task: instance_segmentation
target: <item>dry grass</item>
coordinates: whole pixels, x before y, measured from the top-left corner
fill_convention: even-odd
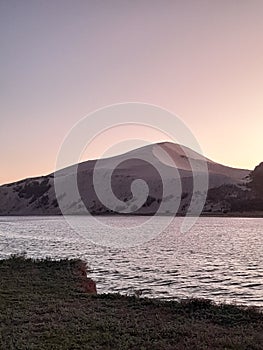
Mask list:
[[[215,305],[211,302],[206,300],[188,300],[181,303],[122,296],[114,294],[102,295],[88,295],[81,289],[83,274],[83,263],[77,260],[46,261],[34,261],[20,257],[14,257],[7,260],[0,261],[0,349],[6,350],[21,349],[31,350],[68,349],[96,349],[137,349],[165,350],[188,349],[243,349],[256,350],[263,349],[263,314],[252,308],[246,309],[235,306],[225,305]]]

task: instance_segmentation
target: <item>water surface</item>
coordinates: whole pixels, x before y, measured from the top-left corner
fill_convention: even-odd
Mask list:
[[[80,235],[73,230],[62,217],[0,217],[0,258],[5,258],[12,254],[20,253],[25,251],[29,257],[39,258],[48,256],[56,259],[66,257],[86,259],[91,270],[90,275],[96,281],[99,292],[119,292],[125,294],[129,294],[138,289],[142,290],[144,296],[174,299],[189,297],[201,297],[210,298],[217,302],[234,302],[241,304],[263,306],[263,256],[262,241],[263,219],[257,218],[199,218],[194,227],[188,233],[181,233],[179,228],[183,218],[176,218],[167,229],[150,241],[138,246],[126,249],[122,249],[99,246],[89,241],[84,234]],[[105,234],[111,235],[111,226],[128,227],[144,221],[146,217],[100,217],[105,225]],[[87,229],[94,231],[91,222],[89,228],[89,218],[79,218]]]

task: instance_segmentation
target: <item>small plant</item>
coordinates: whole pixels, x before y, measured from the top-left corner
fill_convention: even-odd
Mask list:
[[[132,296],[133,297],[140,298],[142,296],[143,292],[143,291],[139,289],[131,288],[130,292],[126,295],[128,296]]]

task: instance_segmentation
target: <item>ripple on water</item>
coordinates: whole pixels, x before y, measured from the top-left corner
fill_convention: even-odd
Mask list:
[[[97,246],[84,238],[80,238],[67,224],[62,217],[44,217],[34,218],[2,217],[0,221],[0,257],[5,258],[11,254],[16,254],[26,251],[28,255],[35,258],[48,256],[56,259],[68,257],[85,259],[91,269],[90,275],[97,281],[98,292],[119,292],[127,294],[132,290],[138,289],[142,290],[144,296],[168,299],[174,299],[190,297],[202,297],[211,298],[217,302],[235,302],[263,306],[263,266],[262,233],[263,219],[200,218],[190,232],[183,234],[179,230],[182,218],[178,218],[163,232],[153,240],[138,247],[120,250],[106,247]],[[124,226],[145,220],[145,218],[137,217],[128,218],[122,217],[105,218],[105,223],[109,220],[111,224],[120,225],[120,220],[128,220]],[[110,227],[105,226],[106,230],[110,231]]]

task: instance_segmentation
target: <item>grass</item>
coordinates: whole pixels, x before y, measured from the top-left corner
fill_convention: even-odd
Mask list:
[[[91,295],[84,292],[85,278],[83,271],[85,264],[78,260],[63,260],[59,261],[43,260],[35,261],[21,257],[12,257],[9,259],[0,261],[0,349],[6,350],[21,349],[31,350],[98,349],[170,350],[183,349],[243,349],[256,350],[263,349],[263,314],[254,308],[246,308],[230,305],[215,305],[210,300],[194,299],[185,300],[180,302],[122,296],[117,294],[111,294]]]

